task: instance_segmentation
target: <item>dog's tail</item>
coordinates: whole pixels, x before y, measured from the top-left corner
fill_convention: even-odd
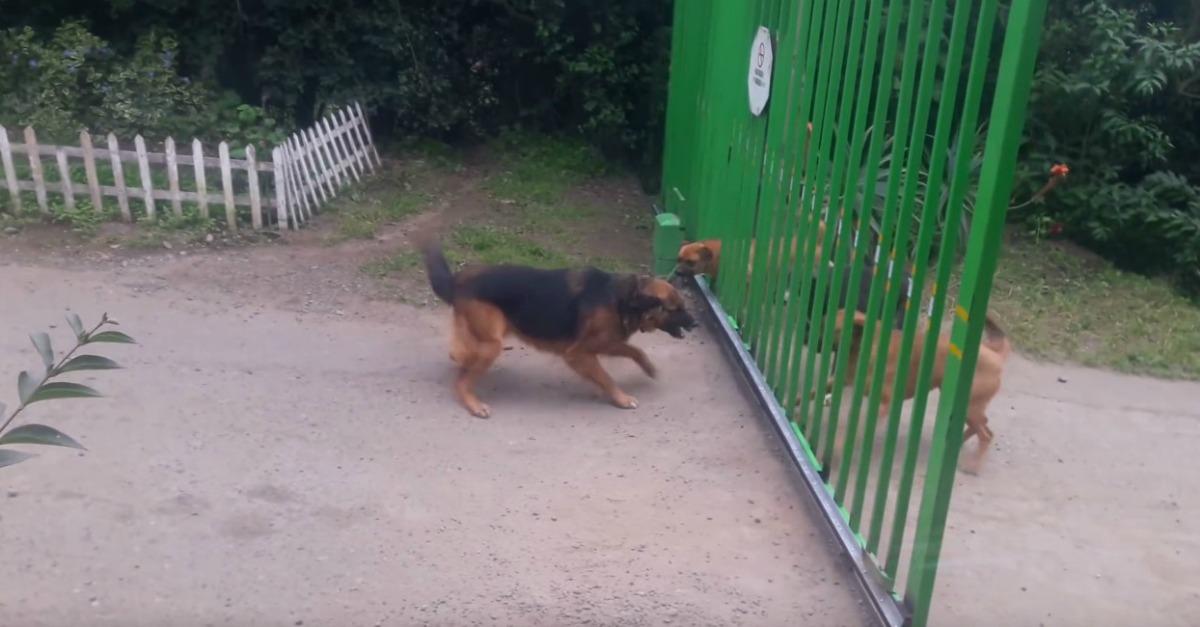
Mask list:
[[[427,275],[432,290],[437,297],[448,304],[452,303],[454,292],[454,274],[438,243],[431,239],[421,244],[421,250]]]
[[[1000,356],[1002,360],[1006,360],[1011,352],[1011,343],[1006,332],[989,312],[986,316],[985,321],[985,327],[982,345]]]

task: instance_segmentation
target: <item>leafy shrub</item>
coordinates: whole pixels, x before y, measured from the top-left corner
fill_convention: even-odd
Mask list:
[[[270,117],[286,125],[306,126],[330,107],[356,100],[367,110],[378,136],[421,135],[446,140],[486,137],[508,127],[582,135],[613,156],[627,157],[656,173],[659,158],[670,48],[671,0],[339,0],[318,4],[272,0],[240,4],[235,12],[222,3],[137,0],[112,0],[54,7],[0,0],[6,20],[43,32],[63,19],[86,19],[95,35],[110,40],[116,49],[158,49],[143,39],[173,46],[172,69],[236,93],[237,103],[257,104],[272,110]],[[202,100],[171,101],[186,113],[210,106]],[[150,67],[130,66],[134,75],[167,70],[147,56]]]
[[[1171,276],[1187,288],[1200,288],[1200,202],[1198,145],[1193,122],[1200,113],[1200,101],[1187,90],[1200,76],[1200,45],[1172,23],[1152,20],[1154,5],[1124,8],[1115,0],[1054,3],[1044,35],[1030,104],[1024,160],[1018,172],[1018,189],[1028,191],[1041,185],[1045,170],[1053,163],[1069,163],[1073,181],[1047,200],[1043,210],[1051,221],[1062,224],[1066,234],[1112,259],[1119,266],[1139,272]]]
[[[118,323],[104,314],[98,324],[90,330],[85,330],[78,315],[71,313],[66,317],[75,336],[75,346],[57,361],[49,335],[43,332],[32,334],[31,340],[43,363],[43,371],[39,376],[23,370],[18,377],[19,406],[0,424],[0,445],[28,444],[66,447],[86,450],[81,444],[54,428],[38,424],[25,424],[9,430],[12,421],[29,406],[37,402],[59,399],[97,397],[101,394],[91,387],[76,383],[51,380],[70,372],[120,369],[117,363],[105,357],[87,354],[74,355],[81,346],[99,343],[135,343],[132,337],[118,331],[100,329]],[[0,468],[26,461],[36,455],[8,448],[0,448]],[[0,419],[6,415],[6,406],[0,402]]]
[[[265,149],[284,136],[276,124],[259,109],[227,97],[218,99],[214,91],[178,73],[179,46],[175,39],[155,29],[136,39],[130,52],[123,55],[87,29],[81,21],[67,21],[45,39],[29,27],[0,31],[0,124],[15,128],[32,125],[47,142],[73,143],[80,130],[103,134],[111,132],[126,140],[139,133],[151,140],[173,136],[182,141],[194,136],[208,141],[229,139],[234,144],[254,143]]]

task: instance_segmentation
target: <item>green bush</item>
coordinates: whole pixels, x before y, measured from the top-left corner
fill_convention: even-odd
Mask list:
[[[1071,181],[1059,187],[1040,208],[1046,219],[1062,225],[1066,235],[1102,253],[1124,269],[1172,277],[1187,289],[1200,289],[1200,162],[1196,159],[1200,146],[1193,124],[1200,112],[1200,96],[1190,93],[1200,76],[1200,30],[1186,31],[1172,22],[1155,19],[1155,15],[1170,17],[1165,1],[1128,8],[1107,0],[1077,1],[1053,4],[1043,39],[1026,128],[1028,139],[1019,175],[1019,190],[1030,191],[1043,185],[1046,172],[1054,162],[1071,165]]]
[[[198,92],[187,88],[178,74],[236,93],[236,102],[266,106],[277,120],[304,127],[333,107],[357,100],[363,104],[379,137],[417,135],[452,141],[488,137],[507,127],[579,135],[600,146],[609,155],[630,160],[652,175],[657,173],[666,93],[672,3],[668,0],[341,0],[315,4],[273,0],[241,4],[233,11],[226,3],[147,0],[102,0],[92,3],[51,6],[0,0],[0,10],[8,23],[29,25],[36,32],[48,32],[66,20],[85,20],[97,37],[109,40],[146,91],[163,94],[161,118],[180,119],[180,125],[200,128],[193,118],[211,105]],[[57,85],[69,77],[57,74],[40,83],[46,104]],[[175,50],[167,68],[159,54]],[[88,108],[75,107],[69,111],[85,118]],[[14,109],[0,100],[0,116]],[[162,128],[158,133],[184,134],[176,128]],[[71,118],[64,116],[54,121],[65,125]],[[233,119],[226,114],[218,128]]]
[[[228,95],[220,97],[209,87],[192,81],[178,73],[179,42],[162,31],[153,30],[137,38],[128,53],[117,52],[109,43],[90,32],[81,21],[67,21],[44,38],[30,27],[0,31],[0,124],[16,129],[32,124],[43,142],[74,143],[79,132],[86,129],[94,134],[114,133],[126,142],[139,133],[152,142],[170,136],[184,142],[195,136],[207,141],[228,140],[239,147],[251,142],[266,149],[284,137],[276,122],[260,110]]]

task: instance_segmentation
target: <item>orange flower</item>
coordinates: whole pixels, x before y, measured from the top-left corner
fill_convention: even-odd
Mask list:
[[[1068,175],[1070,170],[1068,166],[1064,164],[1056,164],[1051,168],[1050,172],[1052,177],[1057,178],[1064,178]]]

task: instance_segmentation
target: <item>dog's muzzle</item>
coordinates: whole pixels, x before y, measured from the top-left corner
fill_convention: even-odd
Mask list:
[[[698,325],[694,318],[684,309],[681,309],[670,313],[666,321],[659,328],[677,339],[683,339],[686,332],[695,329]]]

